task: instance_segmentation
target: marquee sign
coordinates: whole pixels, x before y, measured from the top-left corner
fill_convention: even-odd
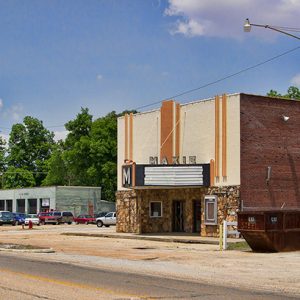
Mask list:
[[[124,165],[122,168],[122,186],[125,187],[148,187],[163,186],[167,187],[172,186],[210,186],[210,164],[196,164],[194,165]],[[133,179],[132,175],[134,172],[135,178],[135,185],[132,184]]]
[[[132,185],[132,171],[133,165],[124,165],[122,168],[122,186],[125,187],[131,187]]]

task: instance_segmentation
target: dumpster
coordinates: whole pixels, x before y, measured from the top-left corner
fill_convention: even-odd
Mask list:
[[[262,252],[270,252],[293,251],[300,250],[300,210],[271,210],[267,211],[244,211],[238,213],[238,229],[253,251]]]

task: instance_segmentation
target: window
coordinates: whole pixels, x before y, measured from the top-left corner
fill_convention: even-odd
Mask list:
[[[150,202],[150,217],[162,217],[162,202]]]
[[[218,224],[217,215],[217,196],[213,195],[214,196],[205,196],[205,224],[208,225],[216,225]]]
[[[72,212],[63,212],[62,215],[65,216],[73,217],[73,216]]]

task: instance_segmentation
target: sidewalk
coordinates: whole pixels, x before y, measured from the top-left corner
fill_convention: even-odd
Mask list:
[[[62,235],[73,236],[101,237],[104,238],[128,239],[145,240],[152,241],[171,242],[175,243],[198,244],[204,244],[219,245],[219,238],[213,237],[202,237],[198,234],[178,233],[165,233],[145,234],[123,233],[117,233],[113,232],[105,233],[97,233],[75,232],[63,232]],[[241,238],[238,239],[234,238],[228,238],[226,242],[231,243],[243,242],[245,240]]]

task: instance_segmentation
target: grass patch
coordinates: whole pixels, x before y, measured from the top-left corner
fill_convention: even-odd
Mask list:
[[[5,249],[9,249],[24,250],[41,249],[47,249],[42,247],[30,245],[14,244],[8,243],[10,244],[0,243],[0,248]]]
[[[244,241],[242,242],[228,243],[228,246],[227,250],[234,250],[247,251],[251,250],[251,249],[246,241]]]

